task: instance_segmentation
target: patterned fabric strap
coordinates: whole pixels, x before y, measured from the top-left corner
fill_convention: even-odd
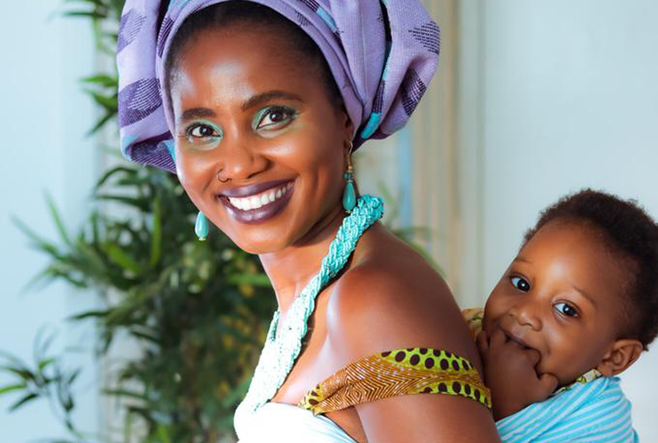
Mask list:
[[[401,395],[426,394],[440,394],[457,395],[470,398],[491,409],[490,391],[483,384],[478,374],[469,361],[448,351],[423,348],[409,348],[384,352],[357,361],[345,367],[319,384],[309,392],[298,405],[303,408],[311,411],[316,415],[340,410],[359,404]]]

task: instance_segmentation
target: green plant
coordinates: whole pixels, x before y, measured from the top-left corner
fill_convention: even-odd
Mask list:
[[[15,382],[0,388],[0,395],[12,392],[22,392],[22,396],[10,406],[9,411],[14,411],[35,399],[40,398],[48,399],[52,411],[65,426],[75,438],[82,438],[81,434],[74,425],[71,414],[75,406],[74,395],[70,389],[80,373],[79,369],[67,370],[60,358],[47,356],[48,349],[54,338],[54,334],[42,341],[42,335],[38,334],[36,339],[33,353],[34,363],[33,367],[16,357],[1,351],[0,355],[6,363],[0,369],[11,374],[15,378]]]
[[[21,222],[16,223],[39,250],[50,256],[51,263],[40,275],[38,280],[50,281],[63,278],[77,287],[96,289],[106,308],[77,314],[72,321],[95,319],[102,339],[99,354],[107,354],[117,332],[124,332],[141,345],[142,355],[121,365],[117,372],[118,386],[105,390],[105,394],[130,399],[127,427],[138,418],[146,425],[146,437],[159,439],[165,431],[171,441],[215,441],[221,436],[232,435],[232,416],[235,407],[244,394],[266,332],[267,323],[275,307],[275,299],[257,258],[239,249],[220,231],[213,232],[206,242],[198,242],[193,233],[195,210],[175,178],[165,172],[131,166],[120,166],[109,171],[100,181],[94,195],[95,201],[111,201],[116,209],[130,209],[128,220],[94,209],[87,225],[74,239],[67,233],[52,202],[52,212],[61,234],[61,245],[42,239]],[[27,384],[20,382],[11,390],[23,389],[28,394],[35,394],[25,401],[48,396],[48,390],[34,392],[27,390]],[[42,374],[48,365],[33,371],[34,379],[55,380]],[[13,364],[10,370],[15,374],[26,368]]]

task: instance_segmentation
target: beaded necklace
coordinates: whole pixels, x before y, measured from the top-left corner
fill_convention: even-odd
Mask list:
[[[236,411],[235,418],[236,423],[246,416],[253,413],[270,400],[280,388],[291,370],[302,348],[302,341],[308,330],[307,320],[314,311],[316,297],[327,284],[344,267],[355,248],[360,237],[368,228],[382,217],[384,209],[383,201],[379,198],[369,195],[364,195],[359,198],[357,206],[353,210],[344,220],[329,248],[328,254],[324,257],[319,271],[295,299],[290,307],[281,329],[277,335],[277,327],[280,315],[280,310],[275,311],[248,393]]]

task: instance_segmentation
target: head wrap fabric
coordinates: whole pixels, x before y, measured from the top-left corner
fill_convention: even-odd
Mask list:
[[[268,6],[298,25],[315,41],[325,57],[341,93],[348,113],[357,130],[353,141],[357,147],[369,138],[384,138],[404,126],[423,95],[437,67],[440,44],[439,28],[418,0],[243,0]],[[126,0],[121,20],[117,48],[117,60],[119,72],[119,120],[122,152],[131,160],[175,172],[172,134],[174,127],[173,115],[168,96],[162,89],[165,77],[164,66],[172,39],[186,18],[199,10],[227,0]],[[163,1],[170,2],[164,18],[159,24],[160,6]]]

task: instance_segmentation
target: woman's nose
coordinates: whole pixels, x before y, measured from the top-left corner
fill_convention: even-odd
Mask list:
[[[528,326],[535,330],[540,330],[542,326],[541,315],[541,310],[539,304],[536,300],[532,300],[530,296],[525,296],[524,300],[520,300],[514,305],[510,311],[510,315],[521,325]]]
[[[223,180],[235,182],[248,179],[264,171],[268,165],[267,159],[259,152],[251,147],[247,141],[237,139],[225,139],[219,157],[218,171],[221,170],[221,175]]]

